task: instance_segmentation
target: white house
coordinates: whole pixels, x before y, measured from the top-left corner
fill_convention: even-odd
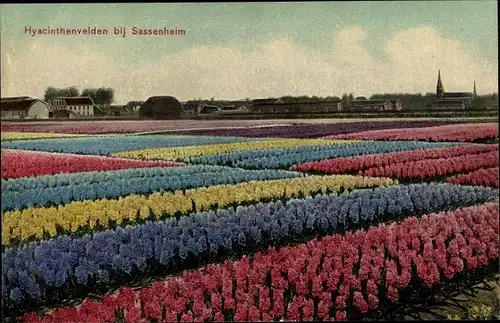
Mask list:
[[[50,107],[51,111],[60,110],[65,110],[70,111],[71,117],[78,116],[94,116],[94,104],[93,100],[89,97],[57,97],[50,100]]]
[[[1,98],[1,120],[16,119],[48,119],[50,110],[49,105],[45,102],[41,100],[37,99],[33,99],[29,97],[13,97],[9,98]]]

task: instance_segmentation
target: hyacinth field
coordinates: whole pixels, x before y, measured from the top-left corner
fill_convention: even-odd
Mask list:
[[[56,123],[48,122],[2,125],[1,157],[2,207],[2,312],[7,322],[161,322],[398,320],[419,317],[420,313],[478,284],[496,278],[500,258],[498,123],[462,123],[449,121],[399,120],[395,121],[282,124],[259,125],[241,121],[231,125],[213,121],[206,128],[197,124],[170,127],[160,122]]]

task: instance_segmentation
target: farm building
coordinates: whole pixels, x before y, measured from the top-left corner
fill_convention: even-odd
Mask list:
[[[206,103],[206,101],[200,100],[192,100],[182,103],[182,105],[184,110],[184,114],[191,115],[198,115],[198,114]]]
[[[154,96],[147,99],[141,106],[139,110],[139,116],[143,117],[159,119],[178,119],[183,118],[184,114],[184,110],[181,104],[175,97],[169,96]]]
[[[390,100],[392,104],[392,108],[393,110],[397,110],[398,111],[403,109],[403,106],[402,101],[398,100]]]
[[[283,102],[279,97],[278,99],[274,98],[270,98],[266,99],[255,99],[250,101],[250,105],[252,106],[266,104],[270,104],[283,103]]]
[[[295,108],[298,112],[302,113],[315,112],[328,112],[343,111],[343,106],[341,100],[323,101],[316,101],[298,102],[294,103]]]
[[[351,101],[350,106],[350,111],[387,111],[395,109],[393,104],[389,99],[384,99],[368,100],[364,98],[356,98],[355,100]]]
[[[49,101],[51,116],[58,117],[58,116],[63,117],[73,118],[76,116],[94,116],[94,107],[95,105],[91,97],[56,97]]]
[[[235,111],[238,109],[233,105],[224,105],[226,106],[222,106],[221,110],[224,111]]]
[[[192,100],[182,103],[183,110],[183,114],[185,118],[190,118],[198,116],[199,113],[204,103],[205,105],[205,101],[197,100]]]
[[[453,99],[447,98],[449,99],[435,99],[429,100],[426,104],[426,108],[432,109],[435,110],[456,110],[454,109],[463,110],[467,108],[466,101],[465,101],[461,99]]]
[[[110,105],[109,108],[110,112],[115,116],[119,116],[123,114],[125,111],[125,105]]]
[[[49,119],[49,105],[45,102],[38,99],[34,99],[30,97],[12,97],[8,98],[1,98],[1,120],[14,119]]]
[[[203,104],[199,112],[199,114],[208,114],[218,112],[220,111],[220,108],[214,105]]]
[[[250,111],[256,113],[289,113],[293,112],[293,108],[292,104],[286,103],[288,104],[278,103],[264,103],[260,104],[255,104],[250,107]]]
[[[341,100],[325,101],[302,101],[296,102],[284,103],[280,101],[271,102],[270,100],[252,100],[251,110],[252,112],[265,113],[308,113],[329,112],[342,111],[343,108]]]
[[[236,108],[237,111],[242,112],[249,112],[250,110],[250,101],[245,100],[242,100],[238,101],[232,101],[232,105]]]

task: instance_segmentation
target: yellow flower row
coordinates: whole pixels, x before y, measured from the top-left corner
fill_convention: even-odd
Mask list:
[[[54,133],[47,133],[27,132],[1,132],[1,141],[23,140],[34,139],[57,138],[70,137],[74,137],[89,136],[84,134],[76,134]]]
[[[146,220],[150,215],[150,209],[156,219],[164,215],[172,216],[177,212],[204,211],[214,206],[223,207],[236,203],[248,202],[284,197],[296,197],[299,191],[306,195],[319,191],[336,191],[342,188],[347,189],[362,188],[394,185],[398,182],[388,178],[376,178],[346,175],[334,175],[324,176],[314,175],[298,178],[262,181],[254,181],[230,185],[220,185],[166,193],[155,193],[146,196],[140,195],[132,195],[114,200],[78,201],[62,206],[43,208],[35,208],[6,212],[2,219],[2,244],[7,245],[11,239],[19,239],[23,240],[28,238],[43,239],[44,230],[52,236],[56,236],[56,226],[62,227],[65,231],[74,232],[81,228],[95,229],[97,222],[107,228],[109,220],[114,220],[119,226],[124,220],[135,221],[138,214],[140,219]],[[196,205],[193,211],[193,201]]]
[[[237,152],[269,149],[298,147],[322,145],[331,145],[339,143],[355,142],[360,140],[340,140],[318,139],[301,139],[287,138],[285,139],[272,139],[259,141],[213,144],[194,146],[163,148],[157,148],[120,152],[112,154],[115,156],[128,158],[172,160],[182,160],[189,157]]]

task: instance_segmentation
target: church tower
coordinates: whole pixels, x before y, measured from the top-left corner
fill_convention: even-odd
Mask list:
[[[474,79],[473,97],[476,97],[477,95],[476,87],[476,83]]]
[[[444,96],[444,88],[442,84],[440,73],[440,69],[438,72],[438,78],[436,90],[436,94],[437,98],[443,98]]]

